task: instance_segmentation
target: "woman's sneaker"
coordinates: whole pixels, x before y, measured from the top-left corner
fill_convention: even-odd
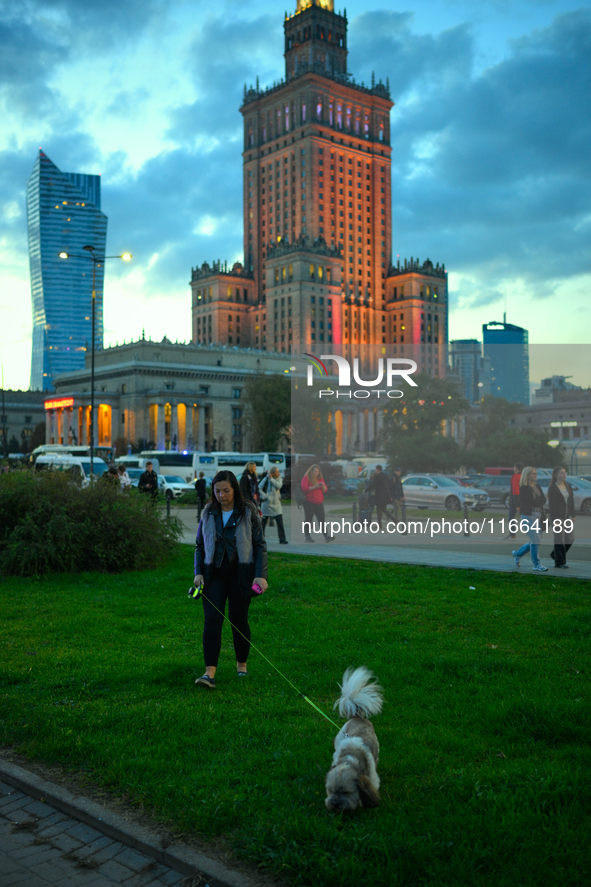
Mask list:
[[[517,554],[517,550],[513,550],[515,551],[512,551],[512,556],[516,567],[520,567],[520,558]]]
[[[539,572],[543,573],[548,571],[547,567],[541,564],[537,564],[539,565],[533,567],[533,572]]]

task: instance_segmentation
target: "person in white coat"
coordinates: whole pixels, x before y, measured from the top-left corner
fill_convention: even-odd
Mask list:
[[[263,535],[265,532],[266,526],[270,518],[274,518],[277,525],[279,540],[280,544],[288,544],[285,533],[283,521],[283,515],[280,490],[283,484],[283,480],[278,467],[274,467],[269,472],[265,478],[259,483],[259,491],[262,501],[261,505],[262,517]]]

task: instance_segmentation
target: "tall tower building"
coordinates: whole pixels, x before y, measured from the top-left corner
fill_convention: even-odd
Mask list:
[[[390,85],[372,77],[371,85],[358,84],[347,69],[347,17],[334,11],[334,0],[298,0],[295,13],[284,18],[285,79],[269,88],[245,87],[242,108],[244,132],[243,169],[244,263],[229,270],[219,264],[193,269],[193,341],[205,343],[218,342],[286,352],[303,343],[322,345],[395,344],[400,353],[419,354],[420,368],[445,373],[446,353],[436,346],[447,344],[447,274],[443,266],[414,262],[393,268],[391,260],[392,226],[391,194]],[[216,331],[230,330],[227,339],[216,337]],[[242,316],[238,341],[236,317]]]
[[[506,322],[506,316],[503,322],[493,322],[483,325],[483,344],[484,356],[489,358],[491,363],[491,395],[505,398],[511,402],[517,402],[528,406],[530,401],[529,384],[529,365],[528,330]]]
[[[61,172],[40,149],[27,186],[27,215],[33,319],[33,338],[30,388],[52,391],[54,375],[84,368],[85,351],[91,340],[92,264],[82,253],[84,245],[94,245],[98,255],[105,253],[106,243],[107,217],[100,211],[100,176]],[[103,341],[103,265],[97,265],[95,285],[96,298],[95,327],[96,348],[101,348]],[[63,250],[83,258],[59,259],[58,254]]]
[[[479,402],[482,398],[491,394],[491,374],[490,357],[482,357],[482,344],[475,339],[460,339],[449,342],[449,353],[451,368],[459,377],[465,398],[472,404]]]

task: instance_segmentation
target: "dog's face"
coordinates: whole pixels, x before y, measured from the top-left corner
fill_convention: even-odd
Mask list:
[[[326,782],[327,797],[325,803],[327,809],[334,812],[355,810],[359,807],[377,807],[380,802],[380,796],[366,775],[361,775],[345,762],[337,765],[331,769],[327,775]]]

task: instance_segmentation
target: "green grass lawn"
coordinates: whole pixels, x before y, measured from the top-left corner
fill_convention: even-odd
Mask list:
[[[83,773],[187,833],[224,840],[237,856],[305,887],[355,885],[484,885],[511,887],[584,884],[591,867],[588,816],[591,800],[591,708],[589,697],[591,618],[588,582],[560,578],[453,570],[270,554],[270,591],[250,608],[254,644],[330,716],[344,668],[364,664],[374,670],[385,690],[384,712],[374,721],[380,742],[381,807],[347,816],[329,814],[324,807],[324,778],[331,761],[334,730],[253,650],[247,680],[237,680],[229,630],[226,626],[216,691],[194,687],[194,678],[202,672],[200,603],[187,601],[186,592],[192,576],[192,553],[187,546],[168,569],[115,576],[88,574],[0,582],[3,629],[0,638],[0,743],[32,758]]]

